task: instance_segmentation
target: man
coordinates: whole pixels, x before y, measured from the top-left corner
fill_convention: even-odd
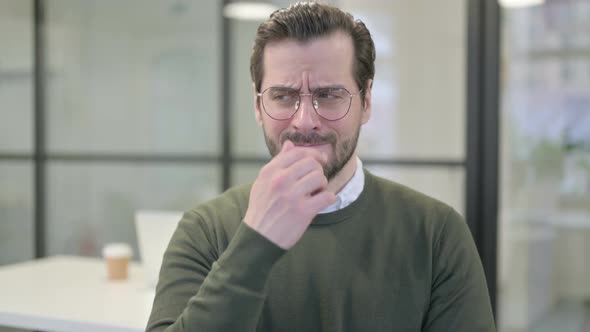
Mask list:
[[[254,84],[255,118],[262,128],[272,159],[260,172],[253,185],[230,189],[219,197],[185,213],[165,254],[147,331],[399,331],[458,332],[495,331],[484,275],[469,231],[461,217],[447,205],[395,183],[375,176],[365,170],[356,155],[356,145],[361,126],[369,120],[371,113],[371,88],[374,75],[375,46],[365,25],[334,7],[313,3],[299,3],[275,13],[258,28],[251,61],[251,73]]]

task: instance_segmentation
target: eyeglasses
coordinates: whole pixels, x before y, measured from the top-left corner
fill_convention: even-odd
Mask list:
[[[362,89],[356,94],[352,94],[344,88],[321,88],[314,91],[311,94],[301,93],[297,90],[291,88],[277,87],[270,87],[257,94],[261,98],[263,109],[268,116],[276,120],[285,120],[291,118],[300,108],[302,96],[311,96],[312,104],[314,109],[318,115],[324,119],[331,121],[340,120],[346,116],[350,108],[353,97],[360,95]]]

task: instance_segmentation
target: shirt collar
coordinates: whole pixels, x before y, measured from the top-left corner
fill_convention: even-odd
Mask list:
[[[361,160],[356,156],[356,168],[355,172],[353,176],[341,190],[337,193],[336,198],[336,202],[319,212],[321,214],[333,212],[342,209],[346,207],[356,200],[360,195],[364,187],[365,177],[363,169]]]

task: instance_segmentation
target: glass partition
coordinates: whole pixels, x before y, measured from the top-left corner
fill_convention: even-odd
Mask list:
[[[48,66],[47,70],[48,148],[50,152],[83,153],[99,153],[218,154],[220,142],[220,95],[221,42],[219,4],[215,1],[167,1],[145,0],[117,1],[88,1],[56,0],[45,2],[47,10],[46,50]]]
[[[113,164],[106,162],[83,163],[75,162],[53,162],[48,166],[47,203],[47,229],[48,255],[65,254],[88,256],[100,256],[102,246],[109,242],[125,242],[131,244],[137,253],[137,240],[134,223],[134,213],[139,210],[161,210],[186,211],[218,194],[219,171],[216,165],[198,165]]]
[[[503,13],[502,39],[501,124],[501,169],[498,253],[498,300],[498,325],[501,332],[540,331],[588,331],[590,288],[590,137],[590,2],[581,0],[575,1],[546,1],[543,5],[518,8],[504,8]]]
[[[33,140],[33,22],[32,1],[0,0],[0,145],[0,265],[28,260],[34,257],[34,215],[33,166],[32,162]],[[17,158],[5,158],[17,154]]]

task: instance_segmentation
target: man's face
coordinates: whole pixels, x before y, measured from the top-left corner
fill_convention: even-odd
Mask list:
[[[354,51],[351,37],[341,31],[335,33],[303,43],[291,39],[270,43],[265,48],[263,57],[264,69],[261,92],[270,87],[278,87],[295,89],[304,94],[311,94],[319,88],[342,87],[355,95],[360,91],[354,79],[353,72]],[[369,89],[366,93],[364,109],[359,95],[352,97],[349,112],[341,119],[332,122],[319,116],[314,109],[311,96],[302,96],[298,111],[288,120],[276,120],[268,116],[263,109],[263,105],[255,101],[256,119],[263,129],[266,143],[272,157],[278,154],[284,141],[289,140],[296,145],[318,150],[326,157],[326,162],[323,166],[326,177],[330,180],[336,176],[342,168],[351,163],[351,159],[355,154],[356,145],[362,124],[366,123],[370,117],[371,92]]]

